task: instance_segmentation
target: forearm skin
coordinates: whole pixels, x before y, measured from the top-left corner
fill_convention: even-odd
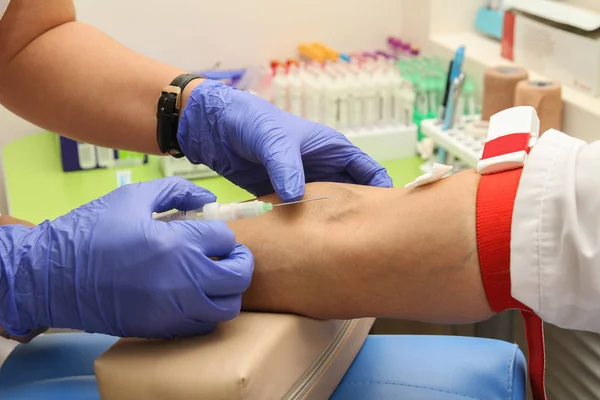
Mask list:
[[[401,189],[385,189],[354,185],[327,183],[308,183],[305,198],[332,196],[326,200],[280,208],[261,217],[237,221],[230,224],[239,242],[248,246],[255,256],[255,270],[251,286],[244,295],[243,306],[245,310],[294,313],[320,319],[343,319],[365,317],[393,318],[442,323],[469,323],[487,319],[493,315],[487,300],[479,268],[475,229],[475,200],[479,175],[470,171],[455,175],[432,185],[411,190]],[[261,199],[278,203],[276,196],[271,195]]]
[[[479,269],[475,228],[475,203],[479,175],[471,171],[458,174],[434,184],[413,190],[401,189],[385,189],[328,183],[308,184],[305,198],[329,195],[331,199],[282,208],[260,218],[237,221],[231,224],[238,241],[248,246],[255,255],[255,272],[251,286],[244,296],[244,308],[248,310],[291,312],[317,318],[385,317],[444,323],[468,323],[486,319],[493,315],[487,301]],[[277,202],[273,196],[264,199]]]

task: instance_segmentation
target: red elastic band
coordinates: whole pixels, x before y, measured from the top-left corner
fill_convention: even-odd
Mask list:
[[[513,298],[511,294],[510,267],[510,249],[512,217],[515,198],[520,180],[522,168],[504,172],[481,176],[477,195],[476,220],[477,240],[481,273],[486,293],[490,306],[495,312],[499,312],[510,309],[520,309],[524,318],[529,352],[529,376],[534,400],[546,400],[544,379],[545,367],[544,340],[542,320],[527,307]],[[495,154],[496,149],[491,149],[488,153]]]
[[[539,316],[530,311],[522,310],[521,313],[525,323],[527,341],[529,353],[528,357],[529,367],[529,377],[533,398],[536,400],[546,400],[545,381],[545,343],[543,326],[543,322]]]
[[[531,136],[529,133],[516,133],[514,134],[505,135],[489,141],[485,144],[483,154],[481,159],[485,159],[520,151],[525,151],[529,152],[529,143]]]

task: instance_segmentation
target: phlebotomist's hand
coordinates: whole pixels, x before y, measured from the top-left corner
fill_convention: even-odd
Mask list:
[[[267,101],[250,93],[237,90],[217,82],[205,80],[192,91],[180,120],[178,140],[184,154],[191,162],[205,164],[234,183],[259,196],[276,192],[283,202],[298,200],[304,195],[305,182],[324,181],[341,182],[386,187],[392,187],[392,181],[384,168],[352,144],[340,133],[332,129],[298,117],[279,109]]]
[[[49,328],[45,327],[41,327],[36,329],[32,331],[26,336],[13,336],[9,334],[0,326],[0,337],[17,341],[21,343],[27,343],[40,334],[45,332]],[[22,225],[28,227],[34,227],[35,225],[29,222],[9,216],[5,215],[0,215],[0,226],[9,225]]]
[[[20,225],[0,225],[0,326],[12,337],[26,336],[39,327],[68,328],[125,337],[169,337],[202,334],[211,331],[218,322],[234,318],[241,310],[241,294],[249,285],[253,269],[253,257],[247,248],[237,245],[232,231],[222,222],[185,221],[161,222],[152,219],[152,213],[177,208],[183,210],[197,209],[216,199],[211,193],[181,178],[168,178],[139,184],[126,185],[51,222],[47,221],[35,227]]]

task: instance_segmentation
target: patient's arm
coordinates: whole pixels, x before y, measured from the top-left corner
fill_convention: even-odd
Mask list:
[[[379,188],[329,183],[315,183],[307,185],[305,198],[329,195],[330,199],[300,205],[283,207],[259,218],[238,221],[230,224],[239,242],[248,246],[255,255],[255,272],[251,286],[244,296],[244,310],[291,312],[318,318],[388,317],[434,322],[463,323],[485,319],[493,314],[487,302],[478,264],[475,225],[475,209],[478,175],[469,170],[431,185],[412,190]],[[262,200],[277,201],[273,195]]]

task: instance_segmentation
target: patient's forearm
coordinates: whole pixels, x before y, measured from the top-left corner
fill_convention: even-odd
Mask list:
[[[492,313],[487,301],[479,270],[475,226],[475,209],[478,175],[471,171],[458,174],[434,184],[413,190],[388,189],[328,183],[308,184],[305,198],[328,195],[331,199],[295,206],[285,207],[259,218],[238,221],[231,224],[238,241],[250,247],[255,256],[255,272],[251,287],[244,296],[244,308],[248,310],[291,312],[318,318],[386,317],[450,323],[472,322],[490,317]],[[271,201],[276,201],[276,197],[266,197]]]

